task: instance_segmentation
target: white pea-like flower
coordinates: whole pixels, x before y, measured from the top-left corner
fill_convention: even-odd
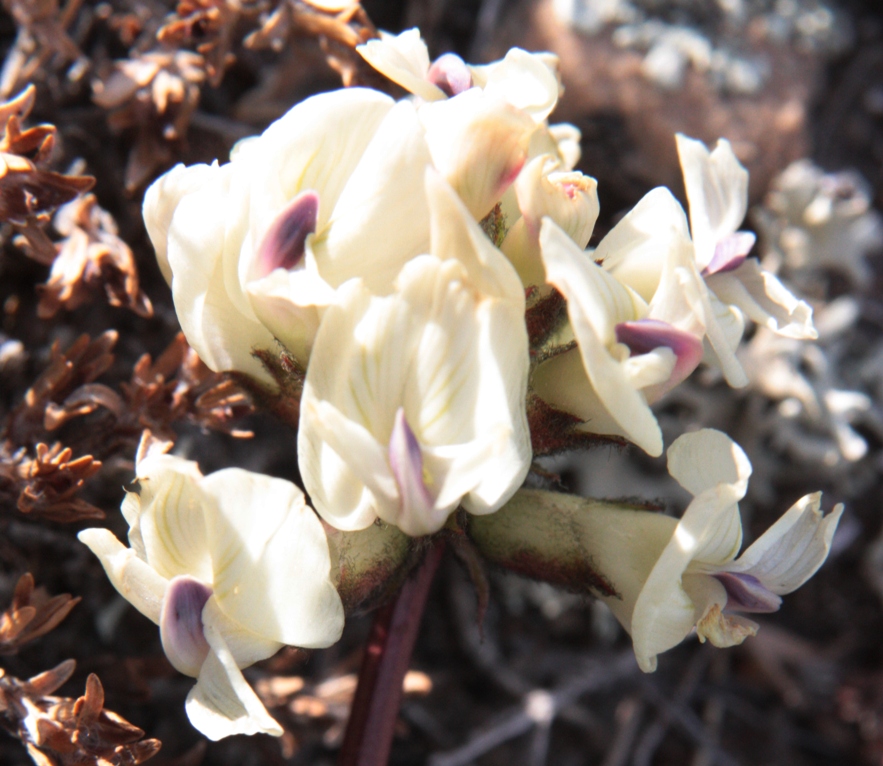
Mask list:
[[[544,154],[529,160],[513,185],[519,216],[513,220],[501,245],[502,250],[512,262],[526,286],[544,284],[545,274],[540,253],[539,236],[542,219],[548,216],[564,230],[580,249],[585,248],[589,241],[600,210],[597,193],[597,181],[577,171],[562,170],[560,163],[553,155]]]
[[[666,270],[650,304],[633,289],[622,283],[595,262],[548,216],[541,222],[540,243],[546,281],[557,288],[566,299],[571,328],[578,347],[539,365],[532,379],[535,392],[549,404],[579,417],[585,424],[579,428],[592,433],[624,436],[652,455],[660,455],[663,447],[661,431],[649,405],[688,376],[701,360],[703,327],[698,280],[692,279],[690,269],[683,269],[683,253],[674,245],[665,256]],[[656,247],[665,247],[669,244],[663,239]]]
[[[535,124],[528,116],[499,98],[480,98],[478,90],[420,110],[409,100],[397,102],[378,92],[356,88],[317,95],[297,105],[260,136],[239,142],[226,165],[177,166],[147,189],[143,214],[163,274],[171,285],[176,312],[187,339],[212,370],[240,370],[269,381],[253,350],[274,350],[277,339],[306,367],[324,307],[333,302],[335,288],[357,276],[375,293],[388,292],[404,263],[429,248],[429,211],[424,186],[425,168],[433,165],[458,192],[476,219],[488,214],[524,166]]]
[[[747,257],[755,241],[755,234],[738,230],[748,209],[748,172],[738,161],[729,142],[721,138],[711,152],[699,141],[677,134],[676,139],[689,207],[690,223],[696,263],[710,291],[725,308],[738,310],[754,321],[786,337],[809,339],[817,337],[812,321],[812,308],[797,298],[772,274],[761,269],[759,260]],[[718,336],[710,333],[711,358],[717,361],[731,385],[746,385],[747,379],[734,355],[732,346],[720,341]]]
[[[705,429],[679,437],[668,450],[668,472],[695,497],[679,520],[640,511],[607,512],[602,523],[595,523],[591,552],[593,560],[617,594],[603,599],[631,635],[639,665],[646,672],[656,669],[657,655],[677,645],[695,628],[700,639],[719,647],[735,646],[757,632],[758,625],[739,613],[767,613],[779,610],[781,596],[798,589],[826,560],[842,509],[842,504],[825,516],[819,511],[821,493],[804,496],[737,558],[742,542],[742,527],[738,503],[744,496],[752,467],[741,448],[722,432]]]
[[[414,536],[436,533],[459,504],[474,515],[492,513],[514,493],[528,472],[531,451],[524,406],[529,364],[523,288],[511,264],[488,241],[460,199],[444,181],[428,171],[426,181],[431,213],[431,249],[404,266],[390,295],[374,296],[360,279],[341,286],[336,302],[328,308],[318,333],[303,392],[298,443],[299,464],[306,488],[321,516],[334,527],[346,530],[364,529],[379,518]]]
[[[175,669],[197,679],[186,700],[186,712],[194,726],[213,741],[234,734],[283,734],[240,672],[243,668],[275,654],[284,644],[317,649],[337,642],[345,620],[342,603],[330,576],[331,558],[322,523],[305,503],[303,493],[292,483],[232,467],[203,477],[194,462],[167,455],[148,455],[138,463],[135,484],[121,506],[129,527],[127,548],[108,529],[94,528],[81,531],[78,538],[98,556],[112,584],[134,607],[159,626],[164,651]]]
[[[543,122],[556,106],[561,91],[557,57],[549,53],[530,53],[519,48],[511,48],[502,60],[485,65],[471,66],[454,54],[444,54],[434,62],[430,62],[428,49],[417,28],[394,35],[382,31],[379,39],[369,41],[356,49],[369,64],[391,80],[427,102],[440,101],[464,92],[473,87],[480,88],[486,95],[503,100],[529,114],[538,123]]]

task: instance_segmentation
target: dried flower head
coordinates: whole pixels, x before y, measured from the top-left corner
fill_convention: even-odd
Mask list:
[[[104,518],[105,512],[76,496],[88,479],[97,473],[102,464],[89,455],[73,458],[72,450],[59,443],[48,446],[40,442],[33,458],[21,451],[9,461],[0,461],[0,481],[6,479],[18,492],[17,508],[23,513],[59,522],[71,522]]]
[[[282,50],[293,36],[304,36],[318,39],[330,67],[339,73],[345,86],[354,85],[360,79],[359,72],[366,70],[361,58],[356,52],[356,47],[378,37],[377,31],[358,1],[282,0],[264,20],[261,28],[248,35],[244,42],[245,47],[253,49],[270,48],[277,52]]]
[[[112,216],[98,205],[95,195],[89,194],[72,201],[59,210],[53,221],[54,227],[65,238],[56,246],[58,252],[46,284],[37,287],[41,297],[37,315],[43,318],[51,318],[61,308],[74,309],[87,302],[97,288],[103,288],[111,305],[125,307],[144,317],[152,316],[153,310],[150,300],[140,288],[138,272],[132,251],[118,235],[118,229]]]
[[[150,179],[154,172],[171,161],[173,155],[170,143],[182,139],[185,135],[191,118],[199,102],[200,88],[206,77],[205,60],[200,54],[184,51],[170,51],[154,50],[130,59],[115,62],[111,72],[93,82],[93,101],[99,106],[110,111],[108,118],[111,129],[118,131],[131,128],[138,130],[134,146],[130,152],[125,173],[125,187],[130,193]]]
[[[80,7],[81,3],[66,3],[64,9],[60,10],[58,0],[3,0],[3,7],[12,17],[18,29],[17,37],[11,49],[7,53],[0,80],[0,98],[6,97],[48,69],[58,69],[70,62],[75,62],[68,70],[68,79],[77,80],[88,66],[88,60],[81,52],[67,32]]]
[[[214,87],[219,85],[227,68],[232,64],[235,58],[231,50],[238,21],[243,12],[243,5],[237,0],[182,0],[177,5],[175,12],[158,32],[157,37],[159,42],[170,47],[191,46],[204,57],[208,83]]]
[[[73,597],[69,594],[62,594],[52,597],[42,587],[35,590],[34,578],[29,572],[20,577],[16,585],[11,605],[0,616],[0,654],[14,654],[25,644],[48,633],[58,625],[81,599]]]
[[[30,256],[47,265],[54,260],[55,251],[41,227],[48,222],[50,214],[59,206],[70,201],[94,185],[94,177],[63,175],[46,169],[55,141],[56,128],[51,125],[41,125],[23,130],[20,123],[33,109],[36,92],[34,86],[29,86],[13,99],[0,105],[0,123],[3,133],[0,143],[0,221],[13,224],[21,234]]]
[[[44,427],[53,432],[71,420],[103,409],[112,416],[109,435],[115,443],[136,444],[145,428],[166,440],[174,441],[176,437],[171,424],[183,420],[242,438],[251,436],[250,432],[236,430],[230,423],[254,410],[247,393],[227,375],[210,371],[180,333],[154,362],[149,354],[144,354],[135,365],[129,382],[120,384],[119,393],[109,386],[98,383],[87,383],[76,388],[59,403],[50,402],[45,406]]]
[[[104,707],[104,690],[96,674],[90,674],[86,682],[85,694],[77,699],[48,696],[69,680],[75,668],[74,660],[67,660],[55,668],[25,681],[13,677],[0,670],[0,725],[26,745],[29,754],[37,766],[107,766],[111,764],[139,765],[159,752],[162,743],[156,739],[143,739],[145,732]]]
[[[30,449],[47,438],[46,411],[50,403],[62,401],[76,389],[95,380],[111,366],[114,358],[111,351],[117,340],[117,331],[106,331],[93,340],[87,334],[81,336],[63,353],[58,342],[52,345],[50,361],[46,368],[36,379],[19,404],[10,414],[0,434],[0,438],[10,452],[22,447]]]

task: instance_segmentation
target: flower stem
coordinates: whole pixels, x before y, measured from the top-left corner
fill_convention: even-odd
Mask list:
[[[423,561],[391,602],[376,612],[360,669],[358,682],[338,762],[339,766],[386,766],[389,755],[401,701],[404,678],[407,672],[428,594],[445,547],[445,540],[437,538],[429,549]]]

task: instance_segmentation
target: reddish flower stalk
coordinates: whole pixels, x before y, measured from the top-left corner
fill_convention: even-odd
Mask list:
[[[445,541],[437,538],[414,574],[402,587],[392,602],[383,607],[376,613],[360,669],[358,683],[339,759],[339,766],[386,766],[388,760],[402,696],[403,681],[407,672],[430,588],[445,548]]]

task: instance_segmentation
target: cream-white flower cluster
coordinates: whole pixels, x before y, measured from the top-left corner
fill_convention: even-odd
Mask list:
[[[691,221],[668,190],[653,189],[592,251],[586,250],[599,211],[595,180],[573,169],[579,157],[579,131],[547,122],[561,92],[555,56],[514,49],[497,63],[471,67],[452,54],[432,62],[416,29],[362,45],[364,59],[414,95],[398,102],[379,92],[355,87],[306,99],[259,136],[237,143],[228,163],[174,168],[147,190],[143,216],[187,340],[211,369],[247,375],[270,396],[300,397],[287,411],[300,413],[296,458],[315,512],[340,536],[387,524],[414,538],[438,533],[458,508],[486,518],[508,502],[525,481],[543,430],[571,420],[581,432],[625,438],[654,456],[662,453],[662,435],[650,406],[705,361],[719,367],[731,385],[746,380],[734,353],[747,317],[789,337],[813,337],[810,310],[748,256],[755,237],[739,230],[747,205],[747,175],[725,140],[710,152],[699,142],[678,135]],[[98,555],[116,588],[159,627],[164,648],[174,667],[198,680],[186,704],[192,723],[212,738],[238,732],[280,732],[239,671],[285,644],[317,648],[338,640],[343,616],[329,539],[301,492],[289,483],[231,468],[203,478],[193,462],[149,453],[137,464],[137,485],[122,507],[130,528],[128,549],[106,530],[86,530],[80,537]],[[705,604],[722,603],[720,588],[747,588],[758,598],[756,570],[733,559],[730,546],[667,565],[694,577]],[[622,602],[645,667],[669,639],[642,644],[636,625],[651,624],[680,641],[686,621],[637,621],[640,599]],[[704,515],[708,535],[731,534],[732,513]],[[675,474],[704,473],[707,454],[693,449]],[[527,321],[525,315],[564,297],[568,311],[548,311],[547,323]],[[705,611],[700,621],[709,637],[736,629]],[[723,480],[712,470],[696,498],[720,492]],[[655,597],[678,601],[681,591],[658,587]],[[767,590],[784,593],[778,579]]]

